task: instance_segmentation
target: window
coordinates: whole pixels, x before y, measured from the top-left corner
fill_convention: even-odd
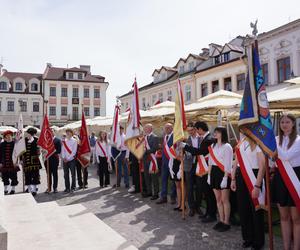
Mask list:
[[[191,86],[190,85],[186,85],[185,88],[185,101],[187,102],[191,101]]]
[[[190,62],[189,65],[189,69],[191,72],[194,68],[194,62]]]
[[[156,103],[157,99],[157,95],[152,95],[152,105],[154,105]]]
[[[243,90],[245,87],[245,74],[243,73],[238,75],[237,76],[237,90]]]
[[[128,108],[128,102],[126,102],[125,109],[126,107],[126,112]]]
[[[263,64],[261,65],[262,71],[264,82],[266,85],[267,85],[269,81],[268,76],[268,63]]]
[[[218,91],[219,89],[219,81],[217,80],[215,81],[213,81],[212,84],[212,91],[213,93]]]
[[[55,98],[56,94],[56,87],[50,87],[50,96],[54,96]]]
[[[33,102],[33,112],[39,112],[39,102]]]
[[[78,73],[78,79],[81,80],[83,79],[83,74],[82,73]]]
[[[35,91],[34,92],[38,91],[38,84],[36,83],[32,83],[31,86],[31,91]]]
[[[279,83],[284,82],[284,81],[289,79],[290,77],[290,57],[286,57],[286,58],[281,59],[277,61],[278,80]]]
[[[168,95],[167,99],[168,101],[172,101],[172,90],[168,90],[167,93],[167,97]]]
[[[79,114],[78,107],[73,107],[72,110],[72,120],[78,120],[79,118]]]
[[[214,64],[219,64],[220,63],[220,59],[219,56],[215,56],[217,57],[214,57]]]
[[[20,102],[21,113],[22,112],[27,112],[27,102],[21,101],[23,102]]]
[[[159,93],[158,99],[160,103],[163,102],[163,93]]]
[[[84,112],[85,116],[89,116],[90,115],[89,108],[90,107],[84,107]]]
[[[225,78],[224,81],[224,90],[231,91],[232,91],[232,86],[231,77],[227,77],[229,78]]]
[[[61,90],[61,97],[67,97],[68,95],[67,96],[68,89],[64,87],[62,87]]]
[[[223,56],[224,62],[226,62],[230,60],[230,52],[226,52],[228,53],[224,53]]]
[[[85,88],[84,91],[84,98],[89,98],[89,89]]]
[[[94,98],[100,98],[100,89],[94,89]]]
[[[51,116],[55,116],[56,114],[56,107],[55,106],[53,107],[54,106],[50,107],[49,112],[50,117]]]
[[[0,83],[0,90],[7,90],[7,83],[3,81],[1,82]]]
[[[69,79],[73,79],[74,77],[73,73],[72,72],[69,72],[68,76],[69,74]]]
[[[73,98],[78,98],[79,96],[79,92],[78,88],[74,88],[72,89],[73,93],[72,94]]]
[[[7,104],[7,111],[10,112],[14,112],[14,101],[8,101]]]
[[[94,116],[100,116],[100,108],[99,107],[95,107],[94,110]]]
[[[201,86],[201,97],[203,97],[207,95],[208,95],[208,84],[207,83],[203,83]]]
[[[16,87],[16,91],[22,91],[23,89],[23,84],[21,82],[17,82],[16,85],[15,89]]]
[[[61,116],[67,116],[67,107],[66,106],[62,106],[61,109]]]
[[[180,65],[179,72],[180,74],[184,73],[184,65],[182,65],[181,67]]]
[[[146,105],[146,98],[144,96],[142,99],[142,107],[145,111]]]

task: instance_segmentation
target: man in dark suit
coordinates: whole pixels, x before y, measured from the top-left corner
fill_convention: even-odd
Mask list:
[[[47,188],[46,193],[51,193],[52,179],[53,176],[53,193],[57,193],[58,177],[59,156],[59,155],[61,152],[61,140],[55,136],[53,128],[52,131],[53,141],[55,148],[55,153],[50,156],[49,159],[49,173],[50,175],[49,180],[49,184],[50,190],[48,190]],[[47,168],[47,165],[46,166]]]
[[[200,177],[196,177],[196,183],[197,189],[204,194],[206,202],[207,207],[206,212],[202,217],[200,214],[200,217],[204,223],[212,222],[216,220],[216,212],[217,210],[215,196],[212,189],[208,184],[207,181],[207,174]],[[202,155],[205,157],[209,152],[208,147],[215,141],[211,134],[209,133],[208,126],[205,122],[201,122],[199,121],[195,123],[195,127],[197,130],[198,135],[202,138],[202,140],[199,147],[197,148],[190,146],[186,143],[182,143],[185,151],[189,152],[193,155]],[[196,162],[193,163],[196,164]]]
[[[142,193],[143,197],[148,197],[152,196],[151,200],[155,200],[159,198],[158,194],[159,192],[159,186],[158,173],[149,173],[149,170],[151,162],[151,154],[153,154],[155,158],[155,154],[158,149],[159,144],[158,137],[153,133],[153,129],[152,124],[146,124],[144,128],[145,136],[145,140],[148,145],[147,147],[146,145],[146,150],[143,157],[144,167],[144,174],[146,189],[146,193]],[[156,167],[158,170],[158,166],[156,161]]]

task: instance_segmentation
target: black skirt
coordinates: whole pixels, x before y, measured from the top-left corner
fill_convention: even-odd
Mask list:
[[[211,188],[219,190],[221,190],[221,189],[220,185],[224,176],[224,172],[218,167],[219,166],[213,165],[211,170],[210,177],[210,184]],[[229,189],[230,187],[231,181],[229,177],[228,176],[227,187],[224,189]]]
[[[180,161],[176,159],[174,159],[173,164],[173,165],[172,169],[174,173],[174,177],[172,178],[171,174],[170,176],[171,180],[175,181],[179,181],[182,179],[178,179],[177,176],[178,172],[180,171],[180,167],[181,161]]]
[[[277,167],[276,169],[273,180],[272,181],[272,200],[274,203],[278,203],[281,207],[294,207],[295,205],[294,201],[289,192],[282,178],[278,169]],[[300,166],[293,168],[297,177],[300,181]]]

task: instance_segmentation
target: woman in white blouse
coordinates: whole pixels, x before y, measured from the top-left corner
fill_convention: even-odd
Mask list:
[[[214,136],[217,142],[212,145],[210,149],[208,178],[207,182],[210,184],[213,189],[216,199],[219,215],[219,222],[212,228],[215,230],[220,232],[224,232],[230,229],[229,219],[230,217],[230,202],[229,198],[230,192],[230,180],[229,176],[231,172],[232,166],[233,154],[233,150],[231,146],[228,142],[228,136],[227,131],[225,127],[217,127],[214,131]]]
[[[101,188],[106,187],[110,184],[109,168],[110,162],[111,153],[110,152],[110,146],[107,139],[107,134],[105,131],[100,131],[99,136],[99,137],[96,142],[96,155],[98,166],[98,170],[100,186]],[[105,182],[104,180],[105,177]]]
[[[277,167],[273,181],[273,201],[278,204],[280,215],[282,236],[285,250],[291,249],[292,238],[293,240],[293,249],[298,250],[300,249],[300,211],[296,208],[295,203],[287,187],[284,179],[281,175]],[[299,187],[294,187],[299,189],[300,171],[300,138],[297,134],[296,125],[296,118],[290,114],[285,114],[280,118],[279,123],[280,127],[279,134],[276,139],[279,159],[283,162],[286,167],[287,164],[292,167],[289,171],[294,171],[296,176],[293,183]]]

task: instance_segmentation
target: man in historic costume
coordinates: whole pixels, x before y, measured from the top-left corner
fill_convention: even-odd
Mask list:
[[[58,180],[58,172],[59,160],[59,156],[61,152],[61,140],[55,136],[53,128],[52,131],[53,141],[55,148],[55,153],[50,156],[48,160],[49,160],[49,175],[50,173],[49,184],[50,190],[48,190],[47,188],[46,193],[50,193],[51,192],[52,180],[53,177],[53,192],[56,193],[57,193]],[[46,166],[47,168],[47,164],[45,164]]]
[[[150,200],[155,200],[159,198],[158,193],[159,195],[159,188],[158,171],[159,171],[157,163],[155,154],[158,149],[158,137],[153,133],[153,129],[152,124],[146,124],[144,128],[145,134],[145,140],[146,150],[144,154],[143,160],[144,164],[144,175],[146,187],[147,192],[142,194],[144,198],[145,197],[149,197],[152,196]]]
[[[12,155],[13,154],[14,142],[12,138],[13,132],[11,131],[5,131],[3,134],[4,140],[0,145],[0,171],[2,175],[2,179],[4,184],[4,194],[7,195],[8,191],[9,185],[11,185],[11,190],[9,194],[14,194],[15,192],[15,186],[18,185],[17,172],[21,169],[13,164]]]
[[[34,136],[36,135],[37,131],[35,128],[29,128],[27,131],[27,136],[25,139],[26,148],[26,152],[23,155],[23,159],[25,178],[25,186],[27,186],[28,187],[26,191],[31,192],[34,197],[37,193],[37,187],[40,183],[40,176],[39,171],[41,168],[40,159],[39,161],[40,150],[37,144],[38,138]]]
[[[67,129],[66,132],[66,137],[62,142],[62,147],[61,156],[63,161],[63,165],[65,184],[65,188],[64,193],[69,193],[75,191],[76,185],[76,159],[75,159],[77,151],[78,143],[74,137],[73,138],[74,133],[72,129]],[[71,173],[72,182],[70,186],[69,172],[69,170]]]

